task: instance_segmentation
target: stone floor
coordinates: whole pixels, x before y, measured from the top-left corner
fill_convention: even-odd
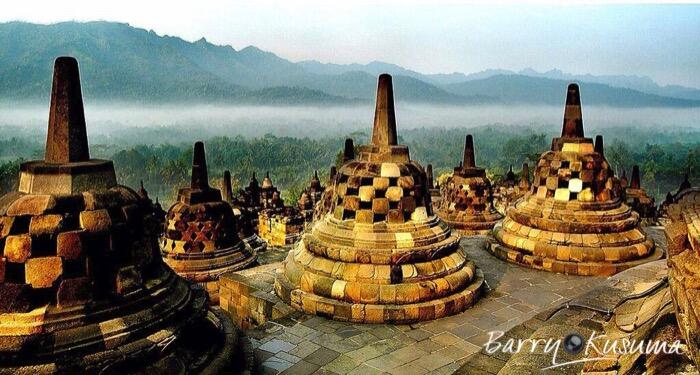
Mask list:
[[[488,337],[487,332],[495,330],[506,331],[533,318],[537,313],[553,308],[602,284],[606,279],[602,277],[569,276],[533,270],[501,261],[488,253],[484,248],[486,237],[472,237],[461,240],[470,256],[484,272],[489,289],[476,306],[459,315],[428,322],[406,325],[367,325],[344,323],[307,315],[301,315],[267,323],[263,326],[247,332],[254,355],[258,372],[266,374],[402,374],[452,374],[464,364],[468,358],[481,350]],[[648,232],[656,239],[664,236],[659,228],[649,228]]]

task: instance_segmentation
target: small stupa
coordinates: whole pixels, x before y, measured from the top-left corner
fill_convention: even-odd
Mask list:
[[[230,204],[232,208],[235,220],[236,227],[238,230],[239,237],[245,244],[251,248],[250,252],[258,253],[267,249],[267,243],[258,236],[251,213],[238,205],[236,200],[234,199],[230,171],[226,170],[224,172],[222,183],[222,194],[223,200]]]
[[[629,185],[625,189],[625,200],[627,205],[631,207],[634,211],[638,213],[641,219],[651,224],[656,220],[656,207],[654,198],[648,195],[645,189],[641,187],[640,171],[638,165],[634,165],[633,168],[631,178]]]
[[[304,217],[306,222],[309,223],[313,221],[315,207],[321,202],[323,194],[326,189],[322,184],[318,176],[318,172],[314,170],[314,174],[309,184],[302,192],[299,200],[298,201],[298,207]]]
[[[476,166],[474,151],[473,138],[470,133],[466,138],[462,163],[454,169],[453,175],[441,186],[442,199],[436,211],[437,215],[459,233],[463,235],[486,235],[503,216],[495,208],[493,204],[492,187],[484,169]]]
[[[222,199],[221,191],[211,187],[209,183],[204,144],[197,141],[194,146],[190,187],[179,189],[177,202],[171,206],[168,212],[165,232],[161,240],[161,252],[165,263],[181,276],[202,285],[207,290],[211,303],[218,304],[218,279],[221,274],[242,269],[256,261],[256,254],[250,247],[246,247],[239,238],[232,207]]]
[[[529,167],[528,163],[523,163],[519,178],[517,180],[511,166],[509,171],[503,179],[494,185],[493,190],[493,203],[498,212],[504,215],[509,207],[513,205],[517,200],[521,198],[530,190]]]
[[[561,138],[553,138],[551,150],[542,154],[538,161],[531,191],[512,208],[507,211],[506,219],[493,230],[496,241],[488,248],[499,258],[538,269],[562,273],[584,275],[610,275],[642,263],[659,259],[663,254],[639,226],[639,215],[624,204],[622,190],[602,152],[602,136],[595,147],[591,139],[584,136],[579,89],[578,85],[572,84],[568,87]]]
[[[158,249],[157,221],[152,214],[152,201],[132,189],[118,184],[112,161],[90,158],[77,59],[59,56],[55,61],[47,137],[44,159],[22,163],[20,167],[19,189],[0,198],[0,248],[3,254],[0,267],[0,373],[26,374],[125,373],[219,373],[231,371],[236,339],[231,320],[219,312],[208,309],[204,291],[179,277],[162,263]]]
[[[367,323],[402,323],[434,319],[461,312],[469,307],[477,300],[483,280],[482,274],[459,245],[459,239],[446,224],[433,214],[424,170],[417,162],[410,160],[408,147],[397,144],[397,136],[391,75],[383,74],[379,77],[374,125],[370,144],[361,146],[359,154],[339,169],[334,187],[336,197],[331,214],[326,215],[309,229],[277,271],[275,289],[280,298],[298,310],[343,321]]]

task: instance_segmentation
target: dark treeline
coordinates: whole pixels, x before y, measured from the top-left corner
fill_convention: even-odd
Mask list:
[[[330,165],[338,163],[345,137],[298,138],[267,135],[259,138],[229,137],[221,136],[205,139],[211,184],[217,187],[225,168],[233,173],[235,188],[245,186],[254,171],[260,181],[268,170],[275,185],[283,191],[283,196],[287,201],[296,199],[314,171],[318,170],[322,180],[326,181]],[[692,172],[700,169],[700,132],[681,130],[668,131],[616,128],[603,131],[606,138],[605,156],[619,176],[623,169],[629,172],[634,164],[640,164],[643,186],[658,199],[662,199],[667,191],[676,189],[686,171],[691,171],[691,181],[696,182]],[[155,145],[140,145],[121,148],[115,144],[92,144],[92,157],[113,159],[121,184],[137,188],[141,179],[152,197],[159,197],[166,205],[174,200],[178,188],[188,185],[192,154],[191,143],[164,143]],[[541,153],[550,148],[552,134],[544,133],[540,127],[529,128],[491,125],[468,130],[474,135],[477,164],[486,168],[493,179],[501,178],[511,164],[517,172],[523,162],[534,164]],[[410,147],[412,157],[423,164],[432,163],[437,175],[449,172],[461,159],[466,129],[425,128],[401,131],[399,140]],[[23,160],[39,157],[43,154],[43,139],[28,139],[24,135],[0,140],[0,189],[6,192],[16,187],[19,163]],[[357,132],[347,135],[355,139],[355,145],[367,143],[369,132]],[[593,137],[594,130],[587,133]]]

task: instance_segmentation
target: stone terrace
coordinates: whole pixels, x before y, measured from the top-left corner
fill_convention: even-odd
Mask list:
[[[267,322],[263,326],[247,331],[259,373],[270,374],[280,373],[289,374],[425,374],[429,373],[452,374],[464,364],[470,356],[480,351],[488,336],[486,332],[496,330],[506,331],[532,318],[540,312],[553,308],[583,293],[603,284],[606,278],[571,276],[534,270],[501,261],[485,251],[486,237],[462,238],[462,245],[467,248],[470,259],[474,259],[485,275],[489,287],[483,298],[472,308],[461,314],[433,321],[406,325],[390,325],[352,324],[296,313],[279,320]],[[658,228],[647,228],[648,233],[664,248],[663,232]]]

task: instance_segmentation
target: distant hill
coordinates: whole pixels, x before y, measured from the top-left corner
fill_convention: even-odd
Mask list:
[[[497,97],[508,103],[539,104],[546,104],[557,105],[563,103],[566,88],[570,81],[534,77],[518,75],[497,75],[490,77],[442,86],[447,90],[458,95],[481,95]],[[673,98],[644,93],[634,90],[595,83],[586,83],[581,86],[582,97],[586,104],[604,105],[618,107],[637,107],[641,106],[662,107],[691,107],[698,106],[698,101],[683,99]]]
[[[563,83],[542,77],[501,74],[508,71],[495,70],[468,76],[462,73],[442,74],[424,74],[383,62],[343,65],[307,61],[295,63],[252,46],[237,50],[229,46],[218,46],[201,39],[195,42],[188,42],[177,37],[158,35],[154,32],[132,27],[127,24],[106,22],[67,22],[49,25],[40,25],[20,22],[0,23],[0,100],[45,100],[49,93],[53,59],[61,55],[72,55],[80,60],[84,95],[90,99],[119,100],[152,103],[180,101],[295,105],[300,104],[330,104],[368,103],[374,100],[377,75],[384,72],[394,74],[395,97],[398,101],[454,105],[512,103],[561,104]],[[678,99],[601,85],[585,89],[587,103],[630,106],[700,106],[700,101]]]

